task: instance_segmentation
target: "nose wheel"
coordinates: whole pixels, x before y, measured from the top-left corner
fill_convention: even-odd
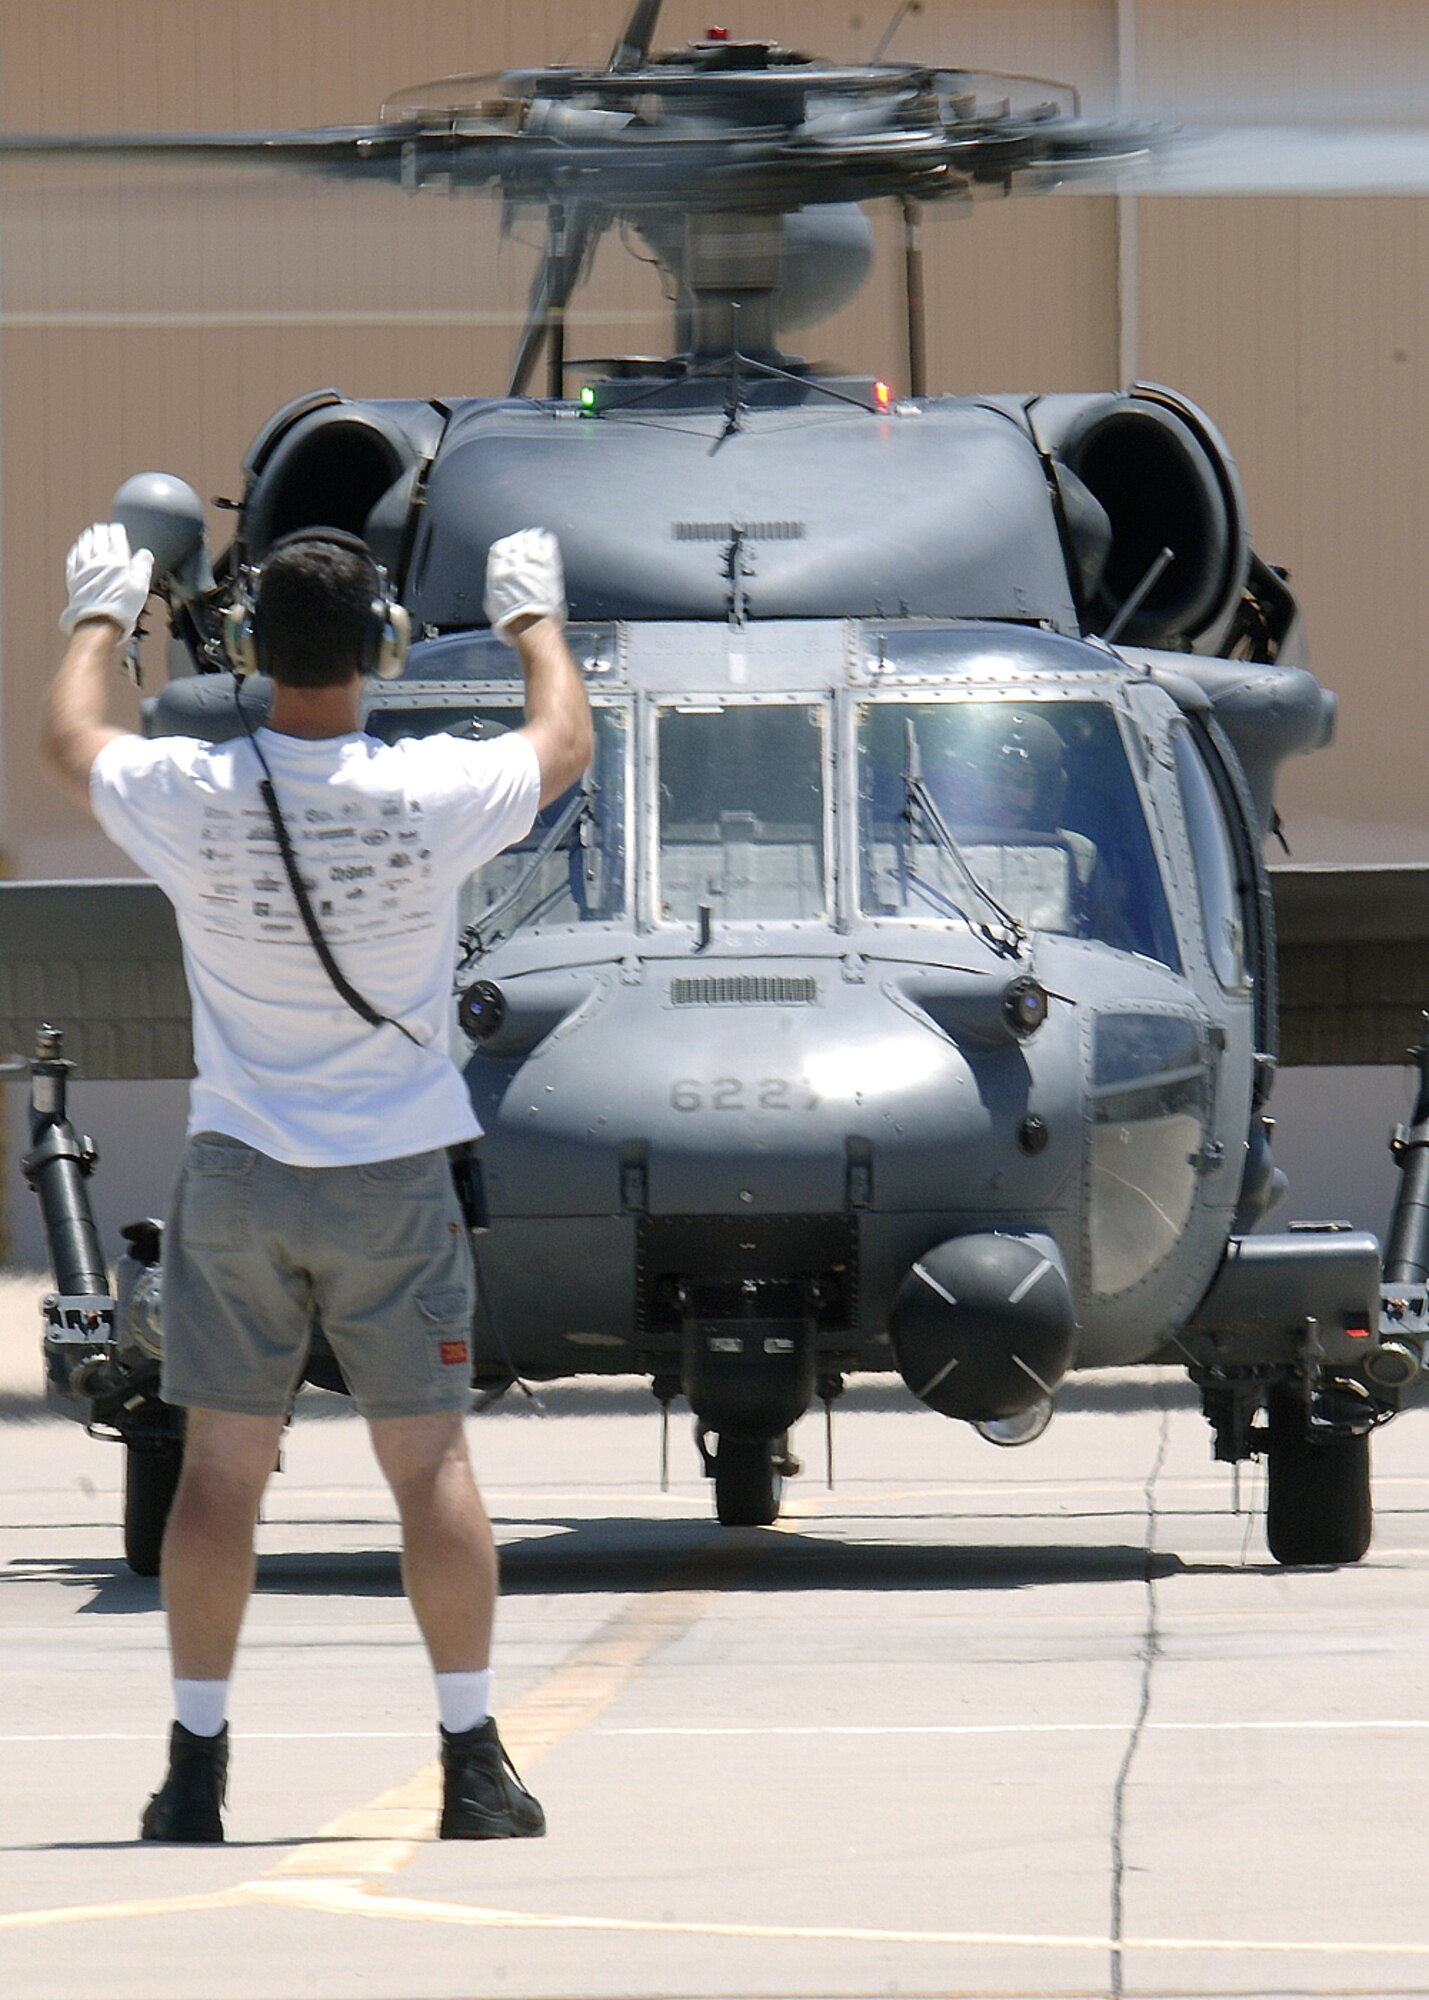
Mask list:
[[[1369,1435],[1349,1432],[1308,1431],[1300,1401],[1282,1388],[1269,1400],[1267,1540],[1276,1562],[1289,1565],[1340,1565],[1359,1561],[1370,1545],[1372,1526]]]
[[[787,1432],[773,1439],[754,1439],[720,1436],[712,1453],[701,1438],[701,1448],[714,1482],[716,1514],[720,1524],[730,1526],[768,1526],[778,1519],[785,1477],[795,1476],[802,1468],[799,1460],[789,1452]]]

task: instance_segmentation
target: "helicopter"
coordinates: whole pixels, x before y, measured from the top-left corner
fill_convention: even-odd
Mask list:
[[[272,415],[247,452],[232,544],[211,559],[196,496],[170,474],[126,481],[112,512],[155,560],[171,623],[169,683],[144,704],[148,733],[225,737],[265,711],[263,679],[229,680],[223,621],[237,582],[283,534],[321,523],[365,537],[415,632],[404,678],[369,688],[364,726],[385,741],[440,730],[489,735],[520,720],[515,664],[484,626],[478,583],[491,542],[537,519],[557,532],[597,736],[591,773],[466,890],[453,1024],[484,1138],[469,1168],[479,1280],[472,1386],[485,1395],[565,1376],[645,1376],[662,1411],[685,1398],[720,1522],[755,1527],[777,1519],[795,1422],[857,1374],[897,1375],[918,1402],[1008,1448],[1033,1444],[1076,1370],[1176,1362],[1197,1386],[1220,1462],[1266,1461],[1268,1546],[1281,1563],[1353,1563],[1372,1538],[1370,1439],[1424,1372],[1429,1328],[1429,1052],[1395,1153],[1403,1174],[1386,1241],[1340,1226],[1263,1228],[1284,1191],[1267,1110],[1279,1055],[1277,915],[1263,855],[1281,765],[1329,745],[1335,702],[1307,671],[1294,591],[1252,545],[1234,459],[1208,416],[1175,391],[930,396],[921,305],[924,207],[1063,184],[1149,186],[1172,171],[1177,135],[1083,114],[1066,88],[899,63],[841,66],[716,32],[668,56],[654,51],[659,5],[643,0],[602,69],[558,67],[402,92],[377,126],[288,134],[179,134],[77,142],[97,158],[139,150],[201,165],[257,156],[286,171],[480,192],[545,216],[545,246],[505,395],[394,401],[316,390]],[[125,1554],[151,1575],[182,1452],[181,1416],[160,1398],[162,1227],[132,1224],[112,1282],[84,1192],[96,1153],[68,1117],[68,1072],[147,1079],[188,1073],[187,1005],[173,920],[153,884],[4,885],[0,937],[16,970],[4,1037],[35,1042],[28,1176],[43,1205],[56,1287],[44,1306],[46,1390],[54,1407],[126,1445]],[[566,310],[605,232],[633,228],[664,270],[675,307],[671,354],[618,359],[567,394]],[[872,263],[865,205],[884,198],[901,211],[909,387],[816,372],[781,344],[858,290]],[[337,952],[396,853],[326,864],[320,826],[298,830]],[[1299,912],[1296,951],[1326,960],[1344,906]],[[75,151],[76,142],[4,134],[0,152]],[[317,1327],[307,1379],[343,1386]],[[272,920],[293,916],[273,877]]]

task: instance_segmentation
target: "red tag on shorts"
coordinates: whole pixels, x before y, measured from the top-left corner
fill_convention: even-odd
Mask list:
[[[460,1340],[443,1340],[440,1345],[441,1360],[444,1364],[458,1365],[467,1363],[469,1357],[467,1342]]]

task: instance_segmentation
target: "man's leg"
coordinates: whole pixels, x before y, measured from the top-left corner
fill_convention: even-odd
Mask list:
[[[404,1583],[432,1662],[443,1719],[441,1744],[444,1779],[440,1829],[441,1838],[490,1839],[539,1836],[545,1832],[544,1813],[511,1766],[487,1709],[490,1647],[498,1585],[497,1557],[489,1522],[471,1471],[461,1413],[445,1412],[371,1421],[373,1448],[398,1504],[402,1522]]]
[[[282,1416],[254,1416],[191,1407],[187,1413],[182,1471],[163,1542],[161,1579],[175,1679],[225,1682],[231,1673],[240,1627],[255,1576],[254,1531],[262,1495],[277,1460],[284,1424]]]
[[[402,1524],[404,1584],[436,1674],[480,1672],[488,1668],[498,1584],[497,1556],[489,1522],[473,1477],[460,1412],[439,1413],[372,1420],[370,1427],[375,1455],[397,1503]]]
[[[281,1419],[188,1408],[183,1465],[163,1544],[160,1576],[168,1619],[176,1709],[166,1779],[146,1808],[141,1821],[141,1838],[169,1842],[222,1842],[222,1814],[228,1766],[227,1691],[242,1619],[254,1577],[253,1533],[261,1497],[276,1460],[283,1424]]]

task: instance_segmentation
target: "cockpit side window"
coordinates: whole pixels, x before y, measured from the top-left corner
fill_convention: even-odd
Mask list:
[[[910,702],[881,700],[865,702],[858,715],[861,907],[867,916],[916,920],[984,920],[983,907],[969,908],[967,872],[1026,928],[1088,938],[1180,967],[1162,880],[1116,714],[1103,702],[968,700]]]
[[[1245,923],[1233,846],[1217,790],[1202,753],[1187,726],[1178,722],[1173,729],[1173,745],[1188,835],[1194,861],[1208,956],[1220,984],[1229,991],[1243,991],[1248,982]]]
[[[626,770],[629,740],[628,717],[624,708],[597,703],[593,708],[595,750],[588,781],[541,809],[529,833],[468,879],[461,895],[461,922],[484,932],[495,911],[501,936],[522,928],[555,929],[595,922],[623,922],[627,908],[626,857]],[[522,724],[522,711],[514,706],[443,703],[435,706],[376,708],[366,718],[367,731],[387,743],[444,732],[464,740],[486,741]]]
[[[659,821],[658,908],[661,922],[696,922],[702,904],[721,922],[822,920],[828,907],[825,880],[823,710],[811,703],[670,706],[659,710],[657,732]]]

